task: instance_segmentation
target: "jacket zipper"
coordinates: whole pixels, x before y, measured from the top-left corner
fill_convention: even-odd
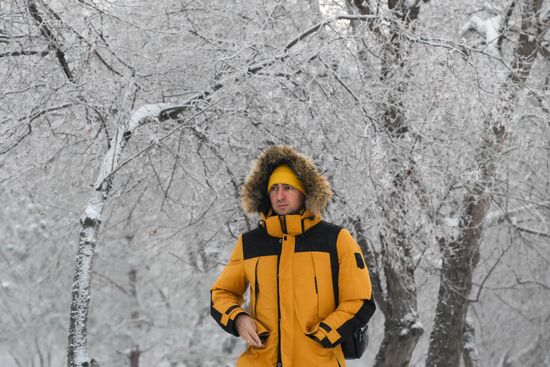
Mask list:
[[[280,252],[277,258],[277,280],[278,314],[278,357],[276,366],[278,367],[282,367],[281,348],[281,322],[280,301],[279,279],[279,273],[280,259],[282,252],[282,239],[279,240],[280,248]]]
[[[255,279],[254,294],[255,292],[254,301],[254,306],[253,313],[255,318],[257,318],[256,309],[257,311],[258,296],[259,290],[258,273],[258,269],[259,257],[255,265]]]

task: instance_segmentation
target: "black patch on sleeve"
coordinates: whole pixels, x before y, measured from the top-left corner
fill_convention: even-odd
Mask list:
[[[361,269],[365,268],[365,264],[362,257],[360,253],[354,253],[357,265],[357,267]]]

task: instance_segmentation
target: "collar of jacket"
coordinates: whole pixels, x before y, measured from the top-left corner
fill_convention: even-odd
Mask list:
[[[267,231],[269,236],[276,237],[281,237],[285,234],[297,236],[305,232],[320,222],[321,220],[320,216],[307,210],[306,210],[300,214],[282,215],[270,215],[266,216],[264,213],[260,213],[261,220],[260,223]]]

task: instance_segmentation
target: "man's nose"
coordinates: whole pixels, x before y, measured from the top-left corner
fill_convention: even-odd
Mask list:
[[[285,195],[284,190],[278,190],[277,193],[277,200],[281,201],[282,199],[283,201],[286,196],[286,193]]]

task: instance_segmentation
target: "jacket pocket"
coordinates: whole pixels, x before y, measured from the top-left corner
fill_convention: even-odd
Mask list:
[[[266,340],[269,336],[270,333],[268,329],[261,323],[257,320],[255,320],[258,335],[262,341],[262,342]]]
[[[319,281],[316,277],[314,267],[314,261],[310,252],[300,252],[295,254],[294,261],[294,302],[295,312],[300,326],[305,333],[311,331],[320,320],[318,316],[319,310],[319,301],[318,297],[319,285]]]
[[[331,283],[333,280],[330,259],[330,255],[325,252],[312,252],[311,255],[313,264],[314,280],[317,304],[317,315],[318,320],[323,320],[336,309],[336,303],[334,299],[334,289],[335,285]]]
[[[307,350],[314,354],[312,357],[317,362],[316,366],[333,366],[336,364],[335,353],[335,348],[327,345],[323,345],[323,341],[319,340],[317,335],[318,328],[304,334],[308,340],[307,345]]]
[[[320,318],[319,309],[319,305],[320,301],[319,296],[319,288],[317,278],[317,271],[315,265],[314,256],[312,252],[311,256],[311,260],[313,269],[313,277],[315,293],[316,307],[315,306],[316,311],[316,315],[317,319],[322,319]]]

